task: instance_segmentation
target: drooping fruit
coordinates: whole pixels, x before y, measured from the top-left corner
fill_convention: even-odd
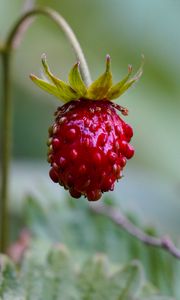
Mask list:
[[[101,76],[87,88],[82,79],[79,70],[79,64],[76,64],[71,71],[69,77],[69,85],[54,76],[50,71],[43,55],[42,61],[46,75],[51,79],[52,83],[47,82],[31,75],[31,79],[40,87],[63,100],[67,103],[59,107],[55,113],[55,119],[53,124],[49,129],[48,152],[48,161],[51,166],[49,173],[52,180],[70,191],[71,197],[78,198],[83,195],[90,201],[95,201],[101,198],[103,192],[113,190],[115,181],[122,177],[122,172],[127,160],[131,158],[134,154],[134,149],[129,143],[133,135],[133,129],[116,113],[119,109],[123,115],[127,115],[127,109],[115,104],[110,100],[114,99],[126,91],[134,82],[138,80],[142,73],[142,66],[133,78],[129,79],[132,71],[132,67],[129,67],[127,76],[120,82],[113,86],[112,83],[112,75],[110,69],[110,60],[109,55],[107,58],[106,69],[105,73]]]
[[[81,99],[79,101],[73,100],[58,108],[55,114],[55,121],[49,135],[49,144],[48,159],[51,165],[50,176],[54,182],[58,182],[70,191],[71,195],[76,198],[82,195],[87,196],[88,200],[98,200],[103,192],[113,190],[115,181],[121,178],[123,168],[126,163],[126,159],[130,159],[134,153],[133,147],[128,144],[133,134],[131,127],[124,122],[118,115],[112,103],[107,100],[99,100],[95,101],[91,100]]]

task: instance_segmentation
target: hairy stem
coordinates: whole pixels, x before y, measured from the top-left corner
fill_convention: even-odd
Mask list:
[[[21,41],[23,35],[26,30],[31,23],[34,16],[39,15],[44,15],[48,17],[56,23],[65,34],[73,49],[75,53],[77,58],[80,62],[82,76],[87,86],[91,83],[91,79],[88,67],[83,53],[79,43],[74,33],[69,25],[61,15],[55,11],[49,8],[35,8],[25,13],[17,22],[8,36],[6,41],[3,46],[3,48],[0,44],[0,53],[2,57],[3,65],[3,101],[2,136],[2,152],[1,159],[2,157],[1,172],[2,177],[1,184],[0,211],[0,252],[5,252],[7,248],[8,243],[9,229],[9,218],[8,213],[9,199],[9,176],[10,156],[11,152],[12,130],[11,121],[12,123],[12,104],[10,92],[11,88],[10,71],[10,59],[14,48],[17,48]]]

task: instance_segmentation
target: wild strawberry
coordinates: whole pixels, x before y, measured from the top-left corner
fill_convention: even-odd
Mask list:
[[[128,110],[110,101],[118,97],[123,93],[135,82],[139,79],[142,73],[142,65],[134,77],[130,79],[132,68],[128,67],[128,75],[121,81],[115,85],[112,85],[112,74],[110,70],[110,57],[107,56],[105,73],[96,80],[87,88],[82,79],[79,70],[79,62],[74,66],[69,75],[69,85],[56,77],[51,73],[47,64],[45,56],[43,54],[42,61],[45,73],[52,82],[52,83],[42,80],[31,74],[31,79],[41,88],[56,96],[67,103],[59,107],[55,113],[55,121],[49,130],[48,151],[48,161],[51,166],[49,174],[52,180],[68,189],[72,197],[77,198],[83,195],[90,201],[95,201],[101,198],[103,192],[113,190],[115,181],[122,177],[122,172],[127,160],[131,158],[134,154],[134,149],[129,143],[133,135],[133,131],[131,127],[123,121],[117,113],[118,109],[123,115],[127,115]]]

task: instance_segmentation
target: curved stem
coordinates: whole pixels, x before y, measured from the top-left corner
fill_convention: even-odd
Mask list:
[[[19,44],[19,40],[21,40],[22,35],[24,32],[24,27],[26,27],[26,23],[30,21],[28,20],[36,15],[44,15],[50,17],[63,31],[70,43],[75,53],[77,58],[80,62],[80,67],[83,79],[87,86],[91,84],[91,78],[87,63],[80,45],[74,33],[69,25],[66,21],[60,14],[53,10],[49,8],[37,8],[29,11],[19,20],[15,26],[12,31],[11,31],[6,43],[7,48],[13,48],[17,46],[17,41]]]
[[[30,23],[32,19],[35,15],[44,15],[52,19],[61,29],[65,34],[71,45],[77,57],[81,64],[81,70],[82,76],[87,86],[92,82],[91,81],[89,70],[83,53],[79,43],[74,33],[68,24],[65,20],[60,14],[53,10],[49,8],[35,8],[25,13],[18,21],[13,28],[8,37],[5,44],[1,47],[0,52],[2,56],[3,66],[3,108],[2,131],[2,158],[1,171],[2,177],[1,184],[0,215],[0,252],[5,252],[7,248],[8,243],[9,229],[9,217],[8,212],[9,200],[8,202],[9,194],[9,173],[12,133],[12,128],[11,124],[12,116],[12,103],[10,93],[11,88],[10,75],[10,62],[11,56],[13,49],[17,47],[21,40],[23,34],[26,30]]]
[[[147,234],[139,228],[132,223],[128,218],[119,211],[117,209],[110,207],[106,205],[100,206],[92,206],[90,207],[93,212],[103,215],[108,218],[116,224],[122,228],[132,236],[147,245],[163,249],[170,253],[173,256],[178,259],[180,259],[180,249],[177,248],[172,241],[168,236],[160,237],[155,237]]]

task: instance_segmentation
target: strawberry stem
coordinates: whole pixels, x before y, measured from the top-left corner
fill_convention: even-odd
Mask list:
[[[84,55],[78,40],[77,39],[74,32],[73,31],[70,26],[67,22],[59,13],[54,10],[49,8],[50,7],[45,7],[43,8],[40,7],[30,10],[21,17],[14,27],[10,33],[6,43],[8,49],[9,48],[16,48],[19,44],[21,40],[24,33],[24,30],[27,29],[27,25],[32,18],[37,15],[43,15],[48,17],[58,25],[58,26],[64,33],[71,45],[76,56],[78,61],[80,61],[80,70],[82,74],[82,77],[87,86],[91,84],[91,78],[88,66]]]
[[[12,117],[12,107],[10,91],[11,86],[10,83],[10,55],[9,51],[5,52],[5,50],[2,54],[3,74],[3,101],[2,124],[2,144],[1,167],[2,179],[1,184],[0,219],[0,251],[4,253],[6,250],[8,242],[9,224],[9,208],[8,210],[9,202],[8,200],[9,196],[9,174],[10,158],[10,154],[12,135],[11,125]]]
[[[24,33],[30,24],[34,16],[39,15],[43,15],[48,17],[56,23],[64,33],[71,45],[74,51],[78,61],[80,61],[80,70],[84,81],[87,86],[91,84],[91,79],[88,67],[83,52],[77,39],[74,33],[69,25],[61,15],[55,11],[49,8],[36,8],[30,10],[22,15],[15,25],[12,30],[8,36],[6,41],[4,45],[0,45],[0,55],[2,56],[3,70],[3,104],[2,127],[2,152],[1,159],[2,157],[1,170],[2,178],[1,182],[0,213],[0,252],[6,252],[8,244],[9,236],[9,175],[11,152],[12,130],[11,121],[12,123],[12,101],[10,93],[11,89],[11,85],[10,74],[11,68],[10,61],[11,55],[14,49],[18,47]]]

